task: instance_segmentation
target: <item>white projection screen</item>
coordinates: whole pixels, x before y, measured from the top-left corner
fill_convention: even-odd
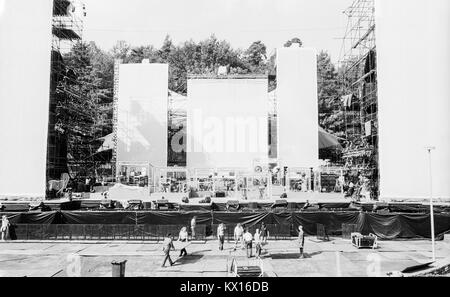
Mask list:
[[[0,196],[45,197],[47,136],[49,112],[50,64],[52,34],[51,36],[52,0],[17,1],[13,0],[1,0],[0,5],[0,149]]]
[[[316,167],[318,164],[319,153],[318,142],[318,112],[317,77],[316,50],[307,48],[291,47],[277,49],[277,87],[276,91],[278,114],[278,158],[282,166],[293,167]]]
[[[226,79],[188,79],[187,134],[187,165],[188,169],[203,168],[253,168],[255,162],[268,159],[268,82],[267,77],[261,78]]]
[[[426,199],[430,198],[429,167],[428,154],[425,148],[431,146],[436,148],[432,153],[433,198],[450,199],[450,61],[450,1],[446,0],[427,1],[423,0],[376,0],[377,49],[379,94],[379,144],[380,166],[380,195],[383,200],[402,199]]]
[[[118,119],[117,128],[117,162],[124,162],[149,163],[154,166],[167,167],[168,116],[168,64],[157,64],[143,63],[141,64],[121,64],[119,67],[118,107],[117,114]]]

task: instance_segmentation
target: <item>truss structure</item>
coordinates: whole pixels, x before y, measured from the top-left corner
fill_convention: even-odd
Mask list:
[[[83,19],[85,15],[85,6],[81,1],[75,0],[53,0],[52,30],[51,74],[48,135],[47,148],[47,179],[58,179],[62,173],[68,173],[68,137],[66,132],[66,128],[62,126],[57,116],[58,110],[62,103],[73,115],[83,117],[84,115],[83,111],[78,110],[66,102],[68,98],[82,98],[82,94],[80,94],[74,86],[76,85],[76,75],[65,65],[62,54],[70,50],[74,44],[82,39],[83,25]],[[74,132],[81,135],[85,134],[81,126]]]
[[[343,156],[350,173],[347,177],[355,183],[359,183],[362,187],[366,187],[371,199],[377,199],[379,175],[378,170],[378,148],[377,83],[376,48],[375,32],[376,28],[375,19],[375,0],[355,0],[349,8],[344,11],[348,19],[347,28],[343,40],[339,65],[341,73],[342,85],[341,94],[347,145]]]

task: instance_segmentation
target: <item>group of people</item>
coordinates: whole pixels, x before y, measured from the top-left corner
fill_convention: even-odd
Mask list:
[[[165,267],[166,262],[169,261],[170,266],[175,265],[170,256],[170,251],[175,249],[173,242],[173,237],[171,233],[168,233],[165,238],[163,244],[163,251],[165,256],[161,267]],[[187,227],[183,226],[180,231],[178,237],[178,242],[183,243],[189,243],[189,235]],[[196,238],[195,228],[196,230],[196,222],[197,218],[195,215],[190,222],[191,234],[191,238]],[[180,250],[179,258],[183,257],[187,255],[186,247],[182,247]]]
[[[253,236],[250,232],[249,228],[245,228],[242,224],[238,223],[234,229],[234,245],[233,249],[235,252],[239,244],[242,249],[246,249],[247,258],[252,258],[253,245],[255,245],[256,258],[260,260],[263,245],[267,244],[269,233],[266,225],[263,221],[259,227],[255,232]],[[169,261],[170,266],[174,265],[174,261],[170,257],[170,251],[175,249],[173,242],[173,236],[169,233],[166,237],[163,244],[163,251],[165,256],[161,267],[165,267],[166,262]],[[224,247],[226,228],[225,224],[221,223],[217,228],[217,236],[219,243],[219,250],[223,251]],[[298,233],[297,242],[300,253],[300,258],[304,258],[304,250],[305,234],[301,225],[298,228]],[[186,243],[189,241],[187,227],[182,227],[179,233],[178,240],[180,242]],[[185,244],[180,250],[179,258],[183,257],[187,255],[186,246]],[[194,239],[195,235],[195,216],[191,222],[191,227]]]
[[[171,233],[169,233],[164,240],[163,245],[163,251],[165,256],[162,264],[161,267],[165,267],[166,262],[169,261],[170,266],[174,266],[174,262],[171,258],[170,255],[170,251],[175,249],[173,241],[173,237]],[[180,242],[186,243],[189,241],[187,228],[183,226],[179,233],[178,240]],[[187,251],[185,247],[184,247],[180,249],[180,251],[179,258],[183,257],[187,255]]]
[[[239,242],[242,249],[246,249],[247,253],[247,257],[252,257],[253,243],[255,244],[256,258],[260,258],[261,253],[262,249],[262,245],[267,243],[268,233],[267,227],[264,222],[262,222],[260,228],[255,230],[255,234],[253,236],[250,232],[248,228],[246,228],[239,223],[236,226],[233,233],[235,243],[234,246],[234,250],[238,249],[237,248]],[[219,245],[219,249],[223,251],[224,235],[218,236],[220,244]],[[220,223],[217,234],[223,233],[223,230],[225,230],[225,225]]]

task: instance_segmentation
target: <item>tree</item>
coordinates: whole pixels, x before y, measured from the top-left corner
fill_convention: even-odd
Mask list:
[[[163,62],[168,62],[170,56],[172,52],[175,48],[171,39],[169,35],[166,35],[163,44],[161,48],[158,52],[159,57],[162,61]]]
[[[291,38],[293,39],[287,41],[284,45],[284,47],[289,47],[294,43],[298,43],[300,46],[301,48],[303,45],[303,43],[300,38],[296,37],[295,38]]]
[[[319,114],[319,125],[323,127],[326,130],[341,137],[344,137],[343,117],[341,109],[341,104],[339,96],[340,86],[340,81],[335,67],[331,61],[329,54],[327,52],[321,51],[317,57],[318,94]]]
[[[257,41],[252,43],[245,53],[245,58],[248,63],[249,63],[253,71],[259,71],[265,66],[267,58],[266,53],[266,47],[261,41]]]
[[[111,51],[112,55],[114,59],[121,59],[125,62],[123,63],[127,62],[127,60],[130,50],[130,46],[127,42],[122,40],[123,41],[117,41],[117,42],[113,47]]]

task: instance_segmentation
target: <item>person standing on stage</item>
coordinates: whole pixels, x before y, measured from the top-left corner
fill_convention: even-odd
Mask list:
[[[266,244],[267,243],[267,239],[268,235],[267,227],[263,221],[261,224],[260,230],[261,236],[261,242],[262,244]]]
[[[163,243],[163,251],[165,255],[164,260],[161,266],[161,267],[165,267],[165,264],[168,259],[171,267],[175,263],[171,260],[170,255],[170,250],[173,249],[173,250],[175,249],[173,243],[173,241],[171,233],[168,233]]]
[[[259,229],[256,229],[256,231],[254,235],[255,248],[256,252],[256,258],[259,259],[260,259],[261,252],[262,246],[261,237],[261,233]]]
[[[247,257],[250,258],[252,257],[252,245],[253,237],[251,233],[249,231],[247,227],[246,230],[243,236],[243,238],[245,242]]]
[[[196,233],[195,234],[196,221],[197,217],[195,216],[194,216],[191,221],[191,238],[195,239]]]
[[[219,250],[222,251],[223,251],[224,240],[225,236],[225,225],[222,223],[218,226],[217,230],[217,234],[219,242]]]
[[[238,223],[235,228],[234,231],[234,237],[235,243],[234,250],[236,250],[238,242],[240,241],[241,243],[241,247],[243,250],[244,246],[244,242],[243,238],[244,230],[241,224],[239,223]]]
[[[183,226],[179,233],[178,241],[183,242],[188,242],[188,235],[187,228]],[[186,248],[182,248],[180,251],[180,253],[179,257],[182,257],[187,255],[187,253]]]
[[[304,252],[304,234],[303,227],[300,225],[299,224],[298,231],[298,244],[300,252],[300,256],[299,258],[303,259],[304,257],[303,250]]]

